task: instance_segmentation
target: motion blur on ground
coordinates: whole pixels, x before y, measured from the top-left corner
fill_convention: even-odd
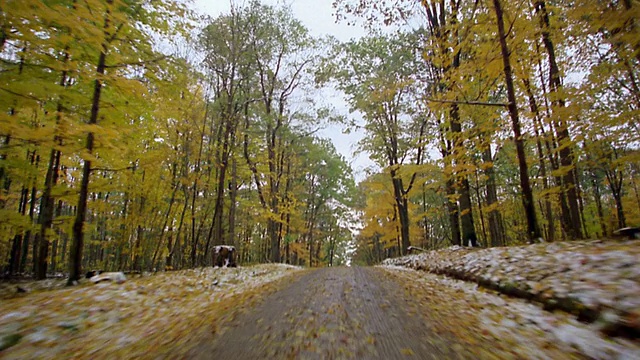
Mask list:
[[[262,345],[251,356],[339,358],[425,356],[500,358],[638,358],[639,306],[638,234],[640,223],[640,4],[636,1],[452,1],[338,0],[330,2],[231,1],[224,9],[176,0],[0,0],[0,287],[0,358],[177,358],[206,356],[234,334],[258,336]],[[341,23],[333,28],[318,23],[320,11]],[[256,309],[271,309],[281,320],[266,321]],[[266,337],[247,329],[242,321],[258,322]],[[216,8],[206,16],[197,11]]]

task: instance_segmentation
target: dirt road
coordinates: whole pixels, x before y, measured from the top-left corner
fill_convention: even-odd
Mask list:
[[[279,291],[270,294],[256,306],[246,311],[224,326],[214,339],[193,349],[189,357],[199,359],[315,359],[400,359],[404,358],[425,359],[452,359],[469,357],[469,353],[461,352],[462,347],[453,340],[436,333],[424,318],[415,311],[415,306],[402,287],[387,276],[384,270],[373,268],[351,267],[336,267],[310,271],[294,280]]]

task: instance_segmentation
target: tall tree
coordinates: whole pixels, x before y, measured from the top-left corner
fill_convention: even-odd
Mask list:
[[[237,160],[232,158],[232,153],[237,145],[237,133],[243,110],[252,100],[248,98],[251,94],[252,76],[255,69],[248,36],[244,30],[248,25],[249,18],[239,9],[233,8],[229,14],[216,19],[204,29],[200,39],[206,53],[204,62],[209,72],[209,80],[214,92],[215,99],[212,105],[211,118],[217,120],[215,124],[216,131],[212,136],[211,144],[215,146],[214,159],[217,166],[213,167],[216,173],[215,186],[216,190],[212,224],[208,232],[205,254],[209,253],[211,240],[216,246],[225,242],[233,243],[233,225],[229,224],[229,237],[224,236],[223,213],[224,197],[228,187],[230,194],[236,194],[237,185],[226,186],[227,176],[232,176],[231,182],[237,182],[237,171],[235,175],[229,166],[233,163],[237,168]],[[229,214],[230,220],[233,220],[233,213],[230,208]],[[236,201],[230,201],[232,206]]]
[[[464,168],[466,152],[464,144],[465,138],[463,131],[459,105],[460,93],[458,89],[464,79],[461,75],[460,70],[463,57],[469,57],[466,50],[469,34],[468,23],[473,23],[477,6],[477,2],[469,9],[463,8],[464,4],[459,1],[423,1],[422,5],[424,9],[429,35],[426,39],[425,49],[425,57],[428,62],[427,66],[431,67],[431,81],[438,85],[430,87],[431,91],[428,96],[432,98],[444,96],[451,97],[451,102],[447,107],[447,120],[444,124],[445,138],[449,138],[450,148],[445,151],[441,148],[442,157],[452,157],[448,163],[456,169]],[[460,242],[454,232],[454,243],[459,244],[477,246],[477,237],[474,224],[468,176],[467,172],[453,169],[447,187],[453,186],[457,189],[460,208],[460,223],[462,230]],[[448,189],[449,193],[453,194],[453,189]]]
[[[245,134],[244,148],[245,159],[253,173],[254,180],[263,208],[268,212],[267,223],[267,232],[270,244],[270,260],[275,263],[280,261],[281,234],[279,230],[281,214],[281,200],[284,189],[286,164],[282,160],[286,160],[290,157],[287,146],[290,140],[286,138],[290,130],[292,118],[288,107],[291,96],[301,85],[303,78],[303,72],[312,62],[311,45],[311,39],[306,28],[297,20],[292,17],[290,10],[272,8],[253,1],[247,8],[245,13],[249,20],[246,30],[249,34],[250,54],[255,64],[257,90],[255,94],[260,100],[255,111],[262,121],[261,129],[263,137],[260,150],[254,146],[252,151],[265,151],[266,157],[259,165],[256,161],[262,157],[251,155],[250,138]],[[256,127],[251,127],[251,117],[245,116],[245,131],[254,131]],[[263,173],[258,171],[258,165],[266,166]]]
[[[90,6],[92,11],[88,13],[97,18],[86,19],[87,24],[95,24],[99,35],[90,42],[96,46],[95,72],[92,76],[94,84],[90,101],[91,105],[90,112],[87,120],[88,128],[86,139],[85,151],[82,155],[83,167],[75,219],[73,225],[73,240],[70,249],[69,274],[68,284],[72,284],[80,278],[84,243],[84,226],[86,219],[90,177],[95,156],[95,127],[99,120],[105,82],[110,82],[114,88],[126,89],[139,97],[144,93],[142,88],[129,88],[136,80],[127,76],[127,70],[131,71],[140,66],[148,66],[161,57],[151,50],[151,31],[168,34],[181,24],[177,21],[172,21],[171,17],[181,12],[182,8],[178,3],[170,2],[149,6],[140,2],[127,3],[119,0],[108,0],[104,3],[85,3],[84,6]],[[146,32],[140,30],[143,23],[151,29]],[[112,62],[108,63],[108,56],[112,57]],[[156,19],[162,14],[162,20]]]
[[[525,210],[527,223],[527,234],[531,242],[536,241],[542,237],[537,219],[533,195],[529,179],[529,173],[519,115],[511,65],[510,51],[507,42],[507,33],[505,29],[504,14],[500,0],[493,0],[493,5],[497,21],[498,33],[499,41],[502,55],[504,74],[507,91],[509,116],[510,115],[518,159],[522,202]]]
[[[318,80],[323,81],[335,79],[338,89],[344,91],[353,111],[361,111],[365,121],[364,128],[368,136],[362,142],[362,148],[371,152],[371,157],[385,168],[390,177],[400,233],[402,255],[411,244],[410,237],[409,195],[416,181],[417,173],[406,168],[408,164],[420,165],[424,158],[424,148],[428,115],[421,113],[414,105],[419,93],[416,87],[416,75],[419,71],[420,62],[419,55],[414,46],[419,34],[409,34],[397,33],[392,36],[377,35],[351,42],[337,48],[340,53],[338,62],[328,63],[325,69],[319,73]]]
[[[566,116],[562,109],[565,106],[566,102],[562,94],[562,79],[559,66],[556,58],[554,42],[551,37],[549,14],[544,0],[537,0],[535,4],[536,13],[539,18],[542,40],[547,53],[549,73],[549,82],[550,96],[552,103],[554,122],[557,133],[557,139],[559,147],[560,165],[564,168],[562,179],[562,188],[567,200],[568,208],[568,214],[563,214],[567,220],[564,221],[565,229],[571,239],[583,239],[580,210],[578,204],[578,196],[576,168],[574,163],[573,146],[569,131],[569,126],[564,118]]]

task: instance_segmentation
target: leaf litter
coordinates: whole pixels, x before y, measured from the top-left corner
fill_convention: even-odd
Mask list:
[[[16,298],[0,300],[0,358],[13,359],[35,358],[42,359],[72,358],[77,359],[106,358],[158,358],[179,356],[181,350],[186,351],[198,341],[197,334],[203,331],[216,331],[217,322],[244,302],[250,302],[255,295],[274,282],[300,270],[300,268],[281,264],[270,264],[236,268],[202,268],[163,273],[130,279],[123,283],[103,282],[94,285],[85,280],[78,287],[33,292]],[[49,287],[57,288],[63,280],[57,282],[48,280]],[[22,287],[42,288],[43,284],[27,284]]]
[[[637,339],[640,321],[640,240],[624,241],[585,241],[539,244],[527,246],[493,248],[480,250],[458,247],[385,260],[385,268],[396,276],[411,277],[411,282],[420,283],[420,288],[437,288],[438,306],[455,302],[460,311],[460,316],[471,316],[484,333],[508,341],[532,358],[555,358],[535,355],[535,349],[554,348],[577,357],[597,359],[640,359],[640,344]],[[530,300],[525,301],[506,296],[488,289]],[[408,271],[407,268],[426,271],[431,273]]]
[[[538,359],[640,359],[640,346],[637,339],[609,335],[612,324],[624,324],[632,329],[637,324],[640,272],[640,242],[585,241],[480,250],[455,247],[386,261],[385,272],[403,286],[413,312],[418,313],[438,332],[462,340],[456,353],[472,353],[483,359],[523,358]],[[62,358],[181,358],[202,339],[202,333],[212,335],[225,332],[225,324],[260,300],[265,293],[286,285],[288,275],[298,276],[300,268],[273,264],[233,269],[205,268],[172,272],[130,279],[121,284],[109,283],[90,284],[85,280],[77,287],[44,292],[37,289],[62,287],[63,279],[19,285],[30,292],[0,301],[0,358],[14,359],[31,358],[49,359]],[[563,311],[545,311],[538,304],[540,300],[551,302],[570,298],[574,305],[596,312],[596,322],[577,321],[579,317]],[[504,290],[515,288],[531,302],[504,296],[477,283]],[[419,269],[462,278],[466,281],[408,269]]]

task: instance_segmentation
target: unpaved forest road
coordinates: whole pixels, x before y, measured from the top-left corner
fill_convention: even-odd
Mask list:
[[[237,317],[223,328],[214,340],[194,348],[188,357],[198,359],[309,359],[400,359],[404,358],[425,359],[445,359],[466,358],[470,355],[456,352],[455,340],[445,338],[431,330],[428,323],[415,312],[415,306],[405,293],[403,288],[385,275],[384,270],[370,267],[334,267],[314,270],[305,273],[280,290],[265,297],[261,303]]]

